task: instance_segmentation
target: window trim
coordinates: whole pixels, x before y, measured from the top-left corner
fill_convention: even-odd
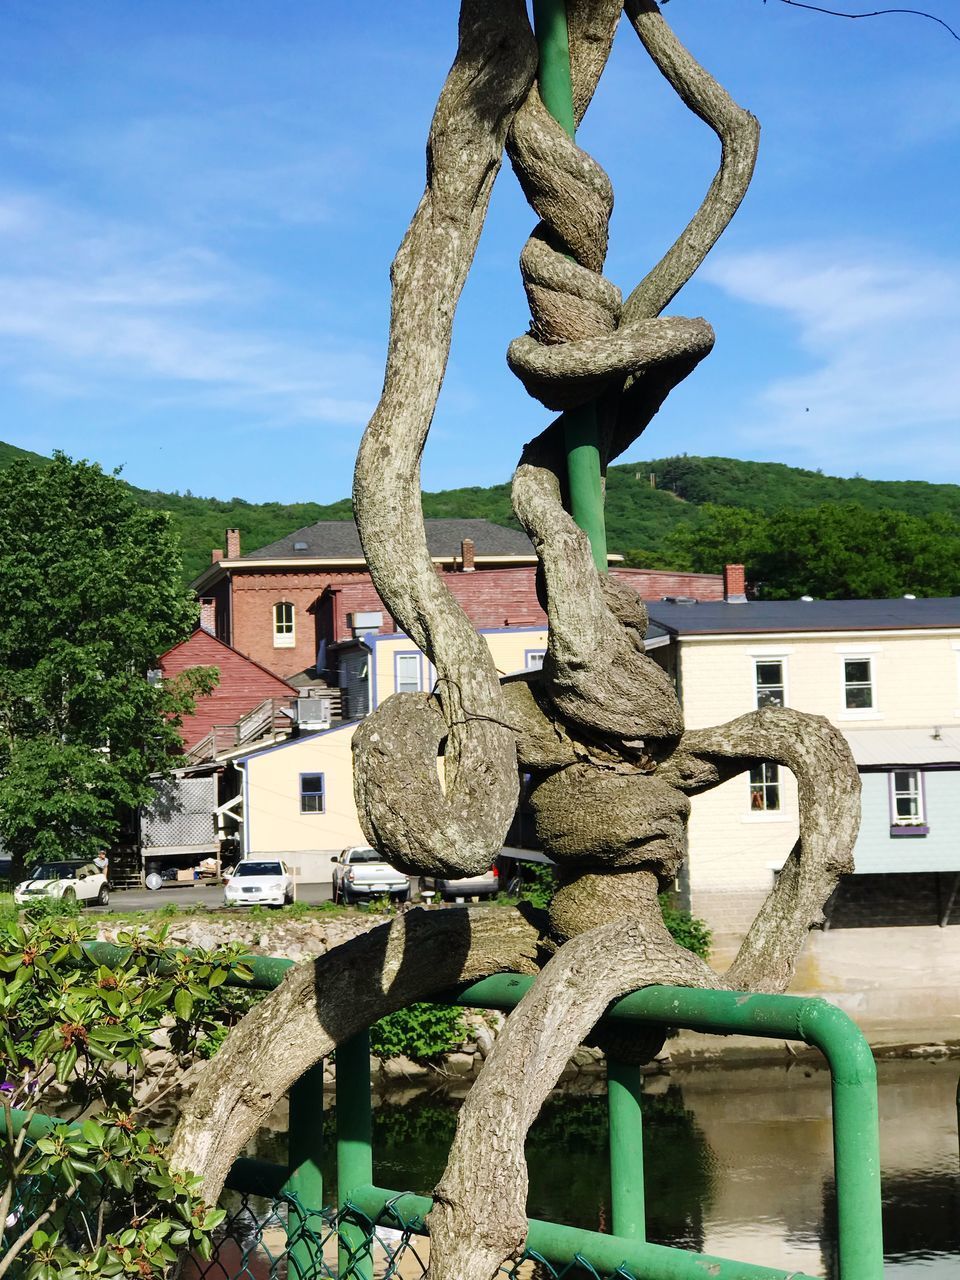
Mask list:
[[[925,788],[925,772],[920,767],[891,769],[888,772],[888,798],[890,833],[891,838],[909,838],[924,837],[929,834],[928,815]],[[897,793],[895,785],[895,777],[897,773],[911,773],[917,775],[918,785],[917,791],[919,811],[919,820],[914,822],[899,820],[896,811],[896,803]]]
[[[782,782],[780,772],[780,765],[774,761],[762,761],[755,767],[762,770],[771,769],[775,770],[775,781],[763,781],[759,784],[763,789],[764,798],[766,798],[766,787],[775,787],[776,791],[777,804],[776,808],[768,807],[765,803],[762,807],[754,808],[752,801],[755,784],[752,778],[753,768],[747,769],[749,812],[751,818],[762,817],[767,818],[783,814],[782,791]]]
[[[757,669],[760,664],[770,664],[775,662],[780,665],[781,673],[781,685],[783,693],[782,707],[790,706],[788,679],[788,664],[785,656],[780,653],[763,654],[755,653],[750,656],[753,664],[754,704],[757,710],[761,709],[759,700],[760,688]]]
[[[877,665],[874,660],[875,656],[879,651],[877,647],[860,649],[848,648],[837,648],[840,659],[839,671],[840,681],[840,710],[838,718],[849,720],[882,719],[882,713],[878,710],[879,694],[877,676]],[[850,682],[846,679],[846,666],[847,662],[867,662],[869,670],[869,685],[871,693],[871,706],[864,708],[852,708],[847,705],[847,693]]]
[[[542,670],[543,662],[547,652],[546,647],[536,647],[538,648],[526,649],[524,652],[524,671],[537,671]],[[531,664],[531,657],[539,656],[541,660],[540,665],[535,665]]]
[[[424,688],[423,665],[423,655],[419,650],[398,650],[393,653],[393,668],[394,678],[393,689],[395,693],[406,692],[423,692]],[[414,691],[410,689],[400,690],[399,663],[401,658],[416,658],[417,687]]]
[[[326,794],[325,772],[310,771],[300,772],[298,779],[298,786],[300,813],[303,816],[318,816],[326,813]],[[320,792],[311,792],[305,793],[303,789],[304,778],[320,778]],[[305,794],[315,798],[319,794],[320,802],[320,808],[304,808]]]
[[[296,644],[296,608],[292,601],[286,600],[275,601],[272,607],[273,647],[278,648],[294,648]],[[290,610],[290,631],[278,629],[279,620],[278,611],[282,608]]]

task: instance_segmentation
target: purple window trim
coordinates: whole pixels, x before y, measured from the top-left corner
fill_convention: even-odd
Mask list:
[[[928,816],[925,789],[925,772],[921,769],[900,768],[888,771],[888,797],[890,832],[891,838],[921,837],[929,834]],[[896,813],[894,780],[896,772],[912,772],[918,774],[921,821],[914,823],[907,823],[897,820]]]

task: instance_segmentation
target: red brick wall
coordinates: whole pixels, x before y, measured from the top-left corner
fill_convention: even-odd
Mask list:
[[[234,572],[232,580],[232,646],[281,675],[289,677],[314,665],[319,638],[340,642],[352,637],[348,618],[355,612],[383,612],[382,634],[392,633],[397,626],[377,594],[368,574],[267,570]],[[536,599],[534,566],[478,570],[469,573],[443,572],[443,581],[477,627],[546,626],[546,618]],[[723,600],[723,576],[616,568],[611,572],[631,585],[644,599],[658,600],[665,596],[686,596],[702,600]],[[273,645],[273,606],[280,601],[290,601],[296,610],[295,647],[284,648]]]
[[[220,683],[211,694],[198,700],[194,714],[184,720],[181,732],[186,750],[204,737],[215,725],[231,725],[266,699],[273,697],[294,697],[296,691],[279,678],[241,655],[206,632],[198,629],[191,637],[161,657],[158,663],[165,677],[174,677],[190,667],[216,666],[220,673]]]

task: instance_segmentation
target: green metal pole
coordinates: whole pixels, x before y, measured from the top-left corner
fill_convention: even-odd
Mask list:
[[[822,1000],[805,1001],[799,1021],[804,1040],[822,1049],[830,1062],[832,1087],[834,1163],[837,1198],[839,1271],[841,1280],[870,1280],[883,1274],[883,1260],[879,1134],[876,1067],[869,1045],[857,1030],[850,1036],[848,1029],[853,1025],[842,1011]]]
[[[282,1191],[289,1197],[287,1232],[290,1275],[298,1280],[317,1280],[325,1274],[323,1263],[323,1238],[325,1231],[322,1215],[323,1201],[322,1155],[323,1145],[323,1061],[308,1070],[292,1088],[289,1097],[288,1152],[288,1176]]]
[[[642,1078],[639,1065],[608,1058],[607,1071],[612,1229],[614,1235],[644,1241],[646,1237],[642,1118]]]
[[[336,1080],[337,1162],[338,1204],[341,1213],[348,1202],[354,1202],[354,1189],[372,1183],[372,1125],[369,1032],[364,1030],[337,1048]],[[339,1280],[373,1280],[372,1241],[361,1226],[346,1221],[340,1225]]]
[[[622,1269],[645,1280],[812,1280],[804,1273],[739,1262],[542,1221],[531,1218],[526,1244],[527,1251],[548,1259],[555,1267],[582,1266],[582,1258],[599,1274],[612,1274]],[[368,1216],[377,1219],[385,1212],[395,1214],[397,1223],[412,1224],[415,1231],[434,1205],[430,1198],[411,1194],[403,1194],[372,1186],[356,1189],[352,1202]]]
[[[595,406],[591,403],[565,412],[562,418],[567,459],[570,511],[576,523],[589,535],[595,565],[600,572],[607,571],[607,553],[598,430]],[[539,49],[538,84],[540,95],[545,107],[572,139],[575,131],[566,7],[566,0],[533,0],[534,26]]]

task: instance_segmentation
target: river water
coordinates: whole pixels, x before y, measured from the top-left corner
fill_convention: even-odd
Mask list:
[[[829,1074],[801,1060],[787,1067],[690,1068],[646,1081],[644,1143],[649,1239],[739,1260],[834,1278],[835,1208],[832,1167]],[[960,1280],[960,1194],[956,1094],[960,1063],[956,1060],[905,1060],[879,1063],[886,1274],[889,1280]],[[594,1094],[563,1094],[550,1099],[529,1138],[529,1215],[599,1230],[610,1230],[605,1098],[599,1081]],[[423,1093],[399,1103],[384,1099],[375,1110],[375,1180],[382,1186],[428,1193],[441,1173],[456,1121],[457,1101],[441,1092]],[[276,1142],[264,1135],[260,1153],[277,1158]]]

